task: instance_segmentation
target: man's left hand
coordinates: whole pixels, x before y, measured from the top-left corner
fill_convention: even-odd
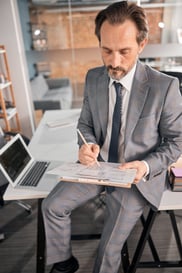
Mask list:
[[[144,162],[142,161],[130,161],[132,162],[123,163],[119,168],[123,170],[126,169],[136,169],[137,171],[136,176],[134,180],[135,185],[136,184],[139,183],[140,179],[141,181],[145,175],[147,171],[147,168]]]

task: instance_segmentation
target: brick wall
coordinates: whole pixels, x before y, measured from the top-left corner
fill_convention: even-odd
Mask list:
[[[74,87],[76,82],[79,86],[83,86],[85,75],[88,69],[103,64],[99,54],[97,38],[94,33],[94,22],[97,12],[73,12],[71,20],[68,13],[59,12],[49,13],[44,10],[39,10],[39,12],[30,12],[31,23],[41,25],[46,31],[45,35],[47,42],[46,46],[48,59],[47,61],[50,63],[51,77],[69,77]],[[157,23],[162,20],[163,11],[162,7],[157,9],[147,9],[147,15],[150,28],[149,43],[160,43],[161,33]],[[57,57],[51,60],[51,53],[56,50]],[[67,54],[67,59],[64,58],[64,49]],[[72,29],[72,35],[70,34]],[[73,52],[72,49],[76,49]]]

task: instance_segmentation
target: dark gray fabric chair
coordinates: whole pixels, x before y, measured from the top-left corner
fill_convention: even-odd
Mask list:
[[[32,96],[33,101],[35,110],[42,110],[43,112],[47,110],[62,109],[70,109],[72,105],[72,99],[73,93],[71,85],[69,78],[54,78],[47,79],[43,77],[44,76],[40,74],[34,78],[30,81]]]

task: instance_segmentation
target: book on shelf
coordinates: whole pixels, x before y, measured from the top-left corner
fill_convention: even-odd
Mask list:
[[[0,85],[0,89],[3,89],[11,85],[11,82],[7,81],[3,82],[5,83],[1,82]]]
[[[14,107],[9,107],[11,108],[6,108],[6,113],[9,117],[10,116],[16,113],[16,108]],[[0,110],[0,114],[4,114],[3,110],[1,108]]]

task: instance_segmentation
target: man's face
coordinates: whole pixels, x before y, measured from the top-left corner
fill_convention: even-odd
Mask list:
[[[126,20],[123,24],[119,24],[113,25],[109,24],[107,20],[102,24],[101,28],[100,37],[101,37],[100,46],[101,53],[104,64],[107,67],[109,75],[114,79],[119,80],[125,76],[132,68],[136,62],[140,53],[143,49],[148,39],[142,41],[139,45],[136,40],[138,31],[134,23],[130,20]]]

